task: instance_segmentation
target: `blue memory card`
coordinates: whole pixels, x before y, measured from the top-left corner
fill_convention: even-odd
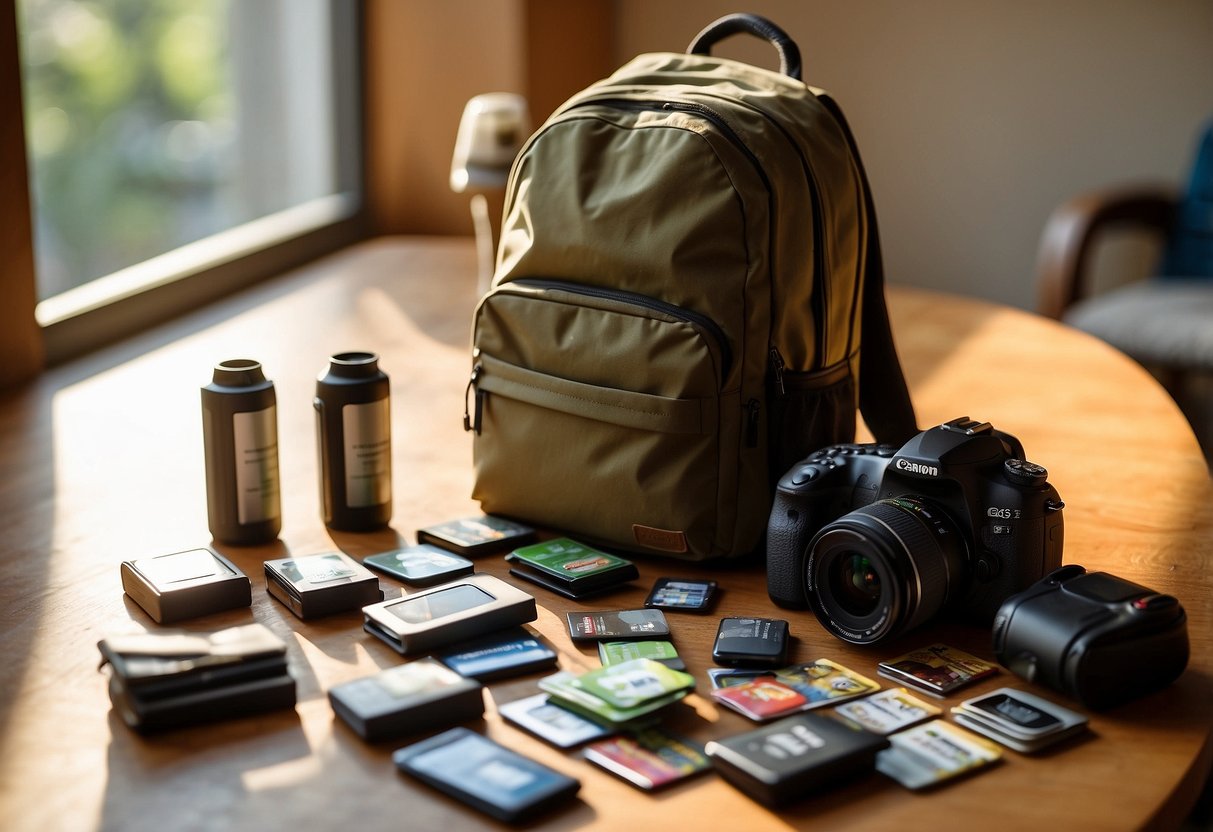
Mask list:
[[[493,817],[509,822],[534,814],[572,797],[580,787],[579,781],[509,749],[469,729],[460,727],[396,751],[392,760],[402,772],[418,779]]]
[[[532,672],[553,667],[557,661],[557,653],[522,627],[516,627],[476,640],[462,643],[455,648],[436,656],[442,663],[461,675],[483,682]]]

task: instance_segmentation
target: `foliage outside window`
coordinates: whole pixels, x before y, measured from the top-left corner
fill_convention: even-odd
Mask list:
[[[338,192],[329,2],[318,0],[19,0],[26,128],[34,215],[39,301],[228,229]]]

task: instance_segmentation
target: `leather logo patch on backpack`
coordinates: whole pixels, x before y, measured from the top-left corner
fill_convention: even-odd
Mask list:
[[[632,529],[635,542],[639,545],[649,548],[672,553],[685,553],[688,548],[685,532],[660,529],[637,524],[633,524]]]

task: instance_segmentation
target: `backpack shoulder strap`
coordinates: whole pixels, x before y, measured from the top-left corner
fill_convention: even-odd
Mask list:
[[[862,300],[860,367],[859,374],[859,407],[865,421],[877,441],[900,446],[919,432],[905,378],[895,348],[885,300],[883,263],[876,216],[870,187],[854,137],[839,106],[828,94],[815,90],[820,100],[838,123],[848,142],[862,185],[867,227],[864,282]]]

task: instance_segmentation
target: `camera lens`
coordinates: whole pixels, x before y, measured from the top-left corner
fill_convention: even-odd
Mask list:
[[[828,578],[829,584],[837,590],[835,594],[839,605],[849,614],[855,616],[870,615],[876,608],[879,602],[882,590],[880,578],[869,556],[860,552],[851,551],[833,559],[830,566],[831,573]]]
[[[965,540],[944,512],[922,497],[906,496],[879,501],[856,510],[823,527],[809,545],[804,570],[810,606],[823,625],[839,639],[858,644],[869,644],[892,638],[925,622],[944,607],[960,582],[966,558]]]

